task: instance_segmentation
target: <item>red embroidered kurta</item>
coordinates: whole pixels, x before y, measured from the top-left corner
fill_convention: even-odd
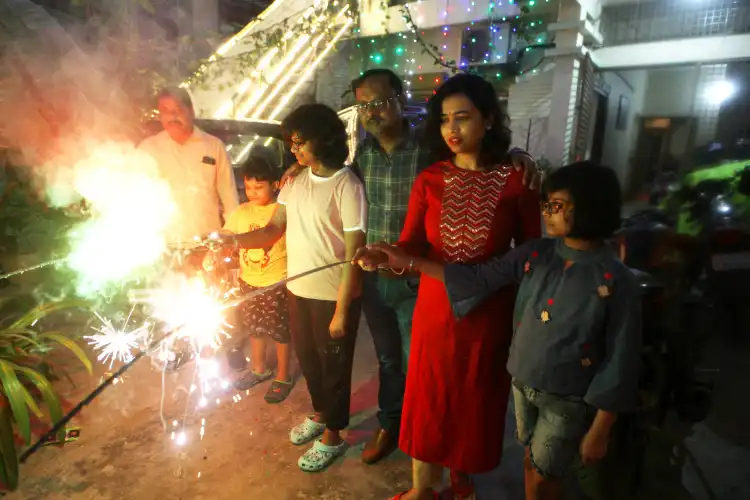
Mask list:
[[[400,436],[400,449],[422,462],[440,464],[458,472],[479,473],[490,471],[499,464],[502,452],[505,415],[510,385],[506,365],[511,338],[515,288],[501,290],[459,322],[454,318],[444,285],[424,275],[421,280],[413,321],[410,356]],[[522,186],[522,174],[511,167],[500,167],[488,172],[464,171],[447,162],[439,162],[425,169],[416,179],[410,199],[406,221],[399,244],[415,255],[425,255],[444,262],[476,263],[508,250],[513,239],[517,244],[540,236],[541,228],[538,194]]]

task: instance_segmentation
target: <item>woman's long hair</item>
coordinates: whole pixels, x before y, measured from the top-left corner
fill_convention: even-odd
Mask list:
[[[462,94],[469,98],[485,119],[491,122],[490,129],[486,130],[481,145],[480,162],[484,165],[496,165],[507,161],[512,136],[505,107],[501,105],[493,86],[489,82],[477,75],[465,74],[460,74],[449,79],[439,88],[428,104],[428,113],[425,129],[425,143],[435,158],[439,160],[450,159],[453,155],[441,134],[441,120],[443,102],[447,97],[458,94]]]

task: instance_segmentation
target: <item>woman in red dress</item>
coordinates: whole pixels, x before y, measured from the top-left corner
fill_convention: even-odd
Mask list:
[[[395,497],[403,499],[433,499],[441,482],[444,468],[449,468],[456,498],[473,498],[469,474],[484,473],[497,467],[501,459],[506,409],[509,393],[510,379],[505,367],[511,340],[515,288],[505,288],[460,321],[455,320],[443,283],[422,275],[413,321],[410,358],[399,443],[401,449],[413,458],[413,488]],[[522,184],[523,173],[515,171],[508,161],[510,130],[492,85],[478,76],[460,75],[449,79],[431,100],[425,136],[442,159],[419,174],[413,187],[404,228],[398,245],[414,256],[425,256],[446,262],[475,263],[509,250],[513,241],[517,245],[540,235],[539,195]],[[387,260],[382,253],[374,250],[360,253],[361,263],[368,267]]]

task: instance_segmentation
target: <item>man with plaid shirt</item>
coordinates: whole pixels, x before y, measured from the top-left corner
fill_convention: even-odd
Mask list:
[[[355,153],[353,168],[364,182],[368,203],[367,243],[397,242],[403,229],[412,186],[418,173],[432,163],[425,147],[420,145],[418,130],[408,123],[403,116],[403,84],[393,72],[383,69],[375,69],[366,72],[352,84],[360,120],[368,134]],[[375,463],[397,449],[405,385],[405,374],[409,351],[412,317],[416,301],[419,277],[415,275],[396,275],[391,272],[382,271],[377,273],[365,273],[363,280],[363,308],[373,339],[379,363],[379,428],[364,448],[362,458],[365,463]],[[533,189],[539,180],[533,159],[525,153],[519,151],[511,155],[516,169],[525,169],[525,182]]]

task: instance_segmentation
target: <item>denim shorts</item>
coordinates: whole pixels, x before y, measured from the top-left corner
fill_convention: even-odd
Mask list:
[[[529,450],[532,464],[543,477],[562,478],[572,471],[578,459],[580,442],[588,430],[596,410],[579,397],[563,396],[551,394],[528,387],[514,380],[513,391],[518,441]]]

